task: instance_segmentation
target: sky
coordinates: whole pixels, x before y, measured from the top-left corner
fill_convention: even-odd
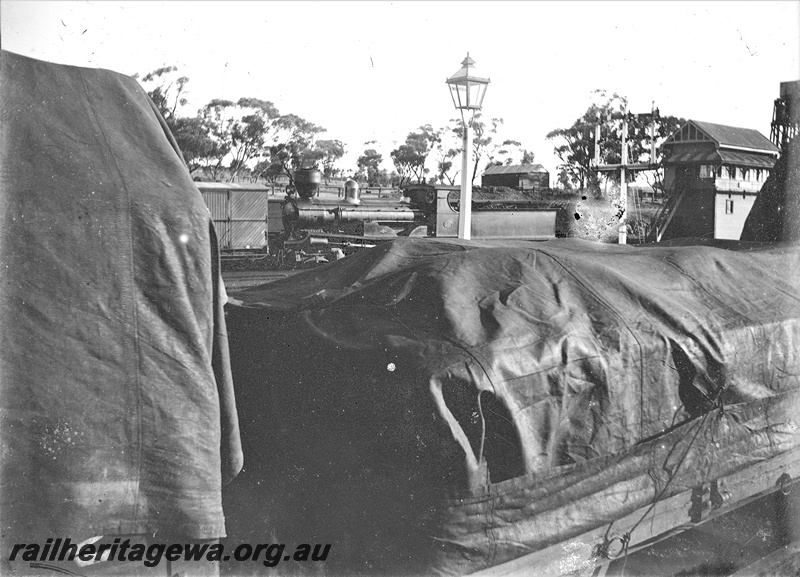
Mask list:
[[[389,152],[404,142],[407,134],[426,124],[441,128],[457,115],[444,80],[458,70],[467,52],[476,63],[475,73],[491,79],[481,111],[484,117],[504,119],[497,138],[519,140],[554,177],[559,163],[546,136],[552,129],[568,127],[589,107],[597,88],[627,96],[631,112],[648,112],[653,101],[662,114],[758,130],[769,137],[772,108],[781,82],[800,79],[800,0],[629,1],[375,1],[150,1],[0,0],[0,41],[2,49],[53,62],[141,75],[169,64],[188,77],[188,104],[180,113],[190,116],[212,99],[250,97],[271,101],[282,114],[293,113],[328,130],[319,137],[344,141],[347,154],[338,167],[355,170],[356,157],[372,146],[384,155],[384,168],[392,169]]]

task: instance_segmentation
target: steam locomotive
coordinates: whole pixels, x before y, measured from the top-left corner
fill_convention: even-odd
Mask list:
[[[295,263],[318,262],[345,256],[354,251],[400,236],[451,238],[458,236],[460,187],[442,185],[414,184],[401,188],[401,198],[371,198],[361,194],[358,184],[350,179],[345,184],[344,198],[326,198],[319,192],[321,176],[318,170],[304,169],[293,172],[296,194],[287,194],[280,207],[280,223],[282,230],[269,230],[270,252]],[[519,238],[541,240],[555,237],[555,210],[537,209],[529,199],[479,199],[473,200],[472,239]]]
[[[456,186],[412,184],[391,195],[363,193],[355,181],[349,180],[338,194],[322,190],[320,171],[302,168],[293,173],[294,188],[284,197],[261,184],[196,182],[212,216],[223,253],[231,256],[269,253],[280,267],[294,267],[325,262],[400,236],[419,236],[437,238],[458,237],[460,188]],[[540,209],[529,199],[490,198],[474,191],[471,236],[475,239],[510,238],[543,239],[555,237],[555,210]]]

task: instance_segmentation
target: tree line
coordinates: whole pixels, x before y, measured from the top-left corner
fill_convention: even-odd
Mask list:
[[[358,159],[358,175],[364,178],[370,185],[381,184],[388,179],[400,186],[409,182],[429,182],[453,185],[460,176],[464,124],[461,119],[451,119],[448,125],[434,129],[429,123],[408,134],[404,143],[389,154],[396,171],[387,176],[385,169],[379,169],[384,157],[373,148],[368,148]],[[480,170],[492,165],[512,165],[517,158],[521,164],[534,163],[534,154],[522,147],[520,141],[510,140],[497,141],[497,129],[504,121],[498,117],[485,121],[480,113],[476,113],[470,124],[473,133],[470,178],[473,184]],[[374,145],[376,141],[369,141],[365,145]]]
[[[187,77],[178,75],[176,66],[166,66],[150,72],[141,79],[143,85],[151,87],[148,94],[162,115],[173,134],[191,174],[201,170],[209,175],[212,180],[219,180],[223,175],[232,182],[242,173],[274,182],[280,176],[286,176],[291,183],[294,169],[308,166],[322,167],[328,179],[334,175],[334,165],[345,153],[342,141],[315,138],[326,129],[293,114],[281,114],[272,102],[246,96],[237,100],[214,99],[205,105],[192,117],[179,115],[179,110],[187,104],[186,93]]]
[[[181,116],[180,111],[187,103],[187,77],[179,75],[176,66],[165,66],[142,76],[141,81],[175,137],[190,172],[201,171],[213,180],[224,178],[232,181],[244,175],[269,182],[284,178],[293,184],[293,171],[302,168],[318,168],[326,181],[349,174],[371,186],[399,186],[411,182],[433,182],[453,184],[459,176],[463,122],[453,118],[446,126],[435,128],[427,124],[408,134],[405,141],[388,154],[395,169],[390,173],[381,167],[384,157],[375,149],[376,141],[364,142],[365,150],[358,158],[354,172],[337,166],[347,150],[340,140],[318,138],[326,129],[294,114],[281,114],[273,102],[246,96],[237,100],[213,99],[199,110],[195,116]],[[501,118],[484,119],[477,113],[471,123],[473,133],[471,178],[473,183],[482,167],[494,164],[512,164],[516,158],[523,163],[533,163],[534,154],[522,148],[518,140],[497,141],[497,129],[503,122]]]
[[[300,168],[318,168],[326,182],[349,175],[370,186],[400,186],[414,181],[454,185],[460,177],[464,125],[462,119],[451,119],[447,125],[435,128],[427,123],[408,133],[405,141],[388,154],[394,168],[391,173],[381,167],[384,160],[374,141],[364,142],[365,149],[357,158],[355,171],[338,166],[346,151],[341,140],[319,138],[327,130],[294,114],[281,114],[273,102],[246,96],[237,100],[212,99],[192,116],[181,116],[180,111],[186,104],[188,78],[179,74],[176,66],[165,66],[147,74],[140,80],[175,137],[190,172],[200,171],[213,180],[227,179],[233,181],[244,176],[269,182],[286,179],[293,185],[293,172]],[[650,122],[655,121],[657,145],[683,124],[683,119],[670,116],[629,115],[626,97],[597,90],[589,107],[568,127],[554,129],[546,135],[560,161],[556,181],[559,189],[592,189],[599,195],[603,194],[600,175],[591,165],[595,154],[594,127],[601,122],[600,164],[620,163],[623,114],[627,114],[629,162],[661,162],[660,151],[655,159],[650,159]],[[484,118],[478,111],[470,122],[473,133],[469,176],[473,185],[479,172],[494,165],[532,164],[536,156],[518,141],[498,138],[498,129],[504,123],[502,118]],[[605,184],[619,184],[619,172],[608,172],[602,179]],[[651,171],[646,174],[653,185],[659,186],[663,171]],[[636,171],[628,171],[630,181],[636,178]]]

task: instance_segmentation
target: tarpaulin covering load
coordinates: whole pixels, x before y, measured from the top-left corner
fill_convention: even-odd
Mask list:
[[[0,61],[0,95],[2,222],[0,229],[0,317],[3,326],[0,365],[2,388],[2,521],[5,544],[55,537],[70,538],[74,543],[93,536],[126,533],[173,534],[195,539],[216,538],[225,534],[220,495],[223,477],[232,477],[242,464],[231,378],[215,237],[209,214],[164,123],[145,92],[133,78],[109,71],[58,65],[4,52]]]
[[[800,244],[721,243],[717,246],[617,246],[567,239],[541,242],[398,239],[344,260],[238,293],[241,302],[227,308],[233,371],[248,466],[231,488],[230,531],[244,535],[257,532],[255,519],[265,520],[285,536],[332,542],[333,573],[468,573],[529,553],[600,526],[647,505],[658,492],[663,498],[800,446]]]

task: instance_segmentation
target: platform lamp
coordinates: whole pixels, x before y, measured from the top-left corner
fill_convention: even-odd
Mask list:
[[[463,128],[463,142],[461,188],[459,218],[459,238],[470,240],[471,236],[471,220],[472,188],[469,176],[469,161],[472,144],[470,130],[475,111],[481,109],[486,90],[490,80],[472,75],[476,63],[467,54],[460,69],[446,80],[456,109],[460,110]]]

